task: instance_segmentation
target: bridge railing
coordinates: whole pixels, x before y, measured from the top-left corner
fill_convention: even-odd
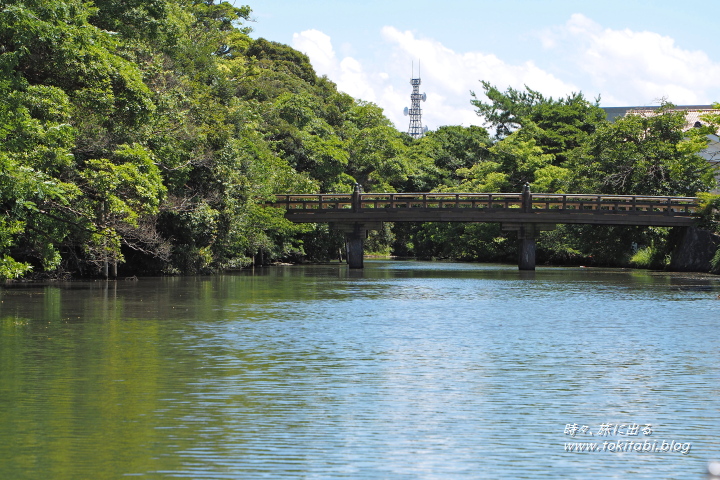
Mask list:
[[[429,208],[520,208],[522,204],[522,194],[506,193],[476,194],[459,194],[451,193],[447,194],[429,193],[364,193],[359,196],[359,209]],[[277,199],[274,205],[285,207],[288,211],[305,210],[328,210],[349,209],[353,208],[353,194],[302,194],[300,195],[277,195]]]
[[[364,193],[355,197],[351,194],[320,194],[278,195],[274,205],[284,208],[293,213],[316,213],[349,209],[368,211],[375,209],[491,209],[516,209],[525,207],[525,211],[533,213],[552,212],[561,213],[612,213],[632,215],[653,215],[692,216],[698,207],[698,199],[692,197],[624,195],[552,194],[532,193],[527,199],[528,205],[523,204],[523,195],[519,193]]]
[[[426,193],[421,194],[405,193],[401,194],[361,194],[360,209],[394,208],[420,208],[424,209],[439,208],[472,208],[476,209],[491,208],[507,209],[512,208],[520,208],[522,204],[521,194],[506,193],[480,194],[438,193]]]
[[[299,194],[297,195],[277,195],[274,205],[284,207],[287,211],[306,210],[327,210],[348,209],[352,208],[352,194]]]
[[[645,214],[662,214],[676,216],[692,216],[698,208],[698,199],[694,197],[625,195],[597,195],[575,194],[541,194],[533,193],[531,199],[531,212],[550,212],[557,211],[573,213],[592,212],[596,213]]]

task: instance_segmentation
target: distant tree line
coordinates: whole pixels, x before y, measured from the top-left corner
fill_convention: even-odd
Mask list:
[[[471,101],[492,128],[445,126],[417,140],[396,129],[377,105],[344,95],[327,77],[317,77],[306,56],[283,44],[249,37],[250,8],[204,0],[4,0],[0,14],[0,278],[84,276],[118,274],[197,274],[247,266],[260,254],[267,261],[319,261],[336,258],[344,239],[325,225],[293,225],[284,219],[280,210],[263,206],[275,193],[350,192],[357,181],[368,191],[414,192],[418,191],[517,192],[526,181],[538,192],[694,195],[716,186],[711,167],[697,153],[707,145],[703,132],[683,133],[684,115],[664,109],[654,117],[629,116],[610,124],[596,102],[577,94],[555,100],[530,89],[502,91],[483,81],[484,100],[473,94]],[[515,239],[490,224],[396,224],[374,234],[368,243],[374,251],[417,257],[491,261],[506,260],[515,255]],[[552,262],[591,262],[621,266],[630,262],[631,241],[652,249],[653,266],[666,257],[669,236],[666,229],[565,226],[543,234],[539,244],[540,259]],[[708,212],[713,212],[715,197],[707,196]]]

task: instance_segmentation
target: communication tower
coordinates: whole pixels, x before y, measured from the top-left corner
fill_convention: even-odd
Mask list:
[[[426,101],[426,93],[419,93],[419,87],[421,83],[420,72],[418,69],[418,78],[411,78],[410,83],[413,87],[413,91],[411,95],[411,106],[408,110],[406,106],[404,110],[404,115],[410,117],[410,122],[408,134],[414,138],[421,138],[428,129],[422,125],[421,116],[422,118],[422,110],[420,106],[421,101]],[[414,76],[414,69],[413,67],[412,75]]]

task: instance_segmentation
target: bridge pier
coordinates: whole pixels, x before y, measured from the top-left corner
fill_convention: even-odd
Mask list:
[[[518,232],[518,234],[520,241],[518,266],[519,270],[535,270],[536,262],[536,241],[534,229],[531,224],[528,229],[527,226],[523,225]]]
[[[520,240],[520,245],[518,265],[519,270],[535,270],[536,260],[536,232],[535,225],[531,224],[521,224],[518,231],[518,236]],[[524,213],[532,213],[532,196],[529,183],[525,183],[522,190],[521,197],[521,208]]]
[[[364,260],[364,240],[365,236],[364,229],[362,234],[354,231],[346,236],[347,262],[350,269],[362,269],[364,266],[363,262]],[[359,230],[360,226],[356,229]]]
[[[364,268],[364,240],[367,238],[368,230],[378,230],[382,229],[382,222],[344,222],[340,223],[335,223],[331,224],[331,228],[343,232],[345,238],[347,263],[350,269],[360,269]]]
[[[541,231],[555,230],[556,225],[552,224],[526,223],[502,223],[502,230],[507,231],[517,231],[519,240],[518,270],[530,271],[535,270],[536,264],[536,239]]]

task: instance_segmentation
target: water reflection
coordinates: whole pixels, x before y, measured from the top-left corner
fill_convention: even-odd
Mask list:
[[[206,478],[519,478],[623,478],[702,478],[707,459],[720,457],[717,444],[718,400],[720,285],[714,277],[614,270],[546,268],[524,273],[508,266],[442,263],[369,261],[364,271],[351,271],[340,265],[267,268],[216,277],[142,279],[137,282],[86,282],[5,288],[0,296],[0,478],[115,478],[123,476]],[[653,424],[652,439],[693,443],[690,454],[648,453],[565,453],[565,424],[579,423],[596,432],[602,423]]]

